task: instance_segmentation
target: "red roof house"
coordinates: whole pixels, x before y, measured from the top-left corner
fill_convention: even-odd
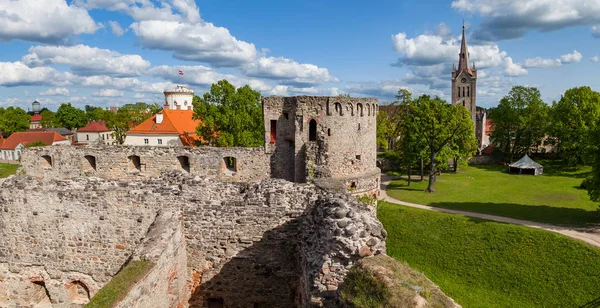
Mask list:
[[[70,141],[55,132],[15,132],[6,139],[3,142],[0,147],[0,159],[11,160],[17,160],[20,158],[22,149],[27,145],[38,141],[43,143],[47,146],[61,144],[70,145]]]
[[[127,136],[124,145],[154,145],[161,146],[176,145],[193,146],[199,138],[195,132],[196,128],[199,124],[201,120],[194,120],[193,117],[194,112],[190,109],[180,110],[170,110],[167,106],[166,108],[127,132]]]
[[[113,144],[116,142],[115,137],[113,133],[106,125],[104,121],[100,120],[96,121],[91,121],[84,127],[76,131],[76,144],[90,144],[94,143],[101,144]]]
[[[107,132],[111,132],[111,130],[107,128],[107,127],[104,121],[100,120],[98,121],[90,121],[86,126],[82,128],[77,130],[77,132],[93,132],[98,133]]]

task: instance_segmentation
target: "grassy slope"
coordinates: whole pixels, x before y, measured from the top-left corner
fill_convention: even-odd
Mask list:
[[[416,209],[380,202],[378,216],[388,232],[387,246],[388,254],[398,260],[405,261],[412,267],[422,272],[440,287],[449,296],[465,307],[578,307],[600,302],[600,250],[585,244],[554,233],[536,229]]]
[[[131,261],[101,289],[97,292],[91,300],[85,307],[88,308],[106,308],[113,307],[114,305],[125,297],[130,288],[143,278],[154,265],[154,264],[148,261],[143,260],[141,261]]]
[[[16,169],[17,170],[19,166],[18,165],[6,164],[0,163],[0,178],[5,178],[16,173]]]
[[[386,192],[391,196],[404,201],[446,208],[470,211],[554,224],[583,226],[597,223],[599,218],[596,212],[598,205],[590,201],[586,191],[578,188],[585,176],[590,174],[590,167],[577,170],[566,171],[546,160],[544,164],[546,174],[540,176],[514,175],[501,172],[503,166],[494,165],[465,167],[456,174],[444,174],[438,177],[435,188],[437,192],[430,194],[424,192],[428,182],[417,182],[406,188],[406,180],[393,181]]]

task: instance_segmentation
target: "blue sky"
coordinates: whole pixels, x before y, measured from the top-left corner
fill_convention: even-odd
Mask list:
[[[390,102],[399,88],[407,88],[417,95],[424,93],[450,99],[450,68],[458,59],[462,19],[466,21],[471,57],[479,70],[478,106],[491,107],[515,85],[537,86],[548,104],[570,87],[586,85],[600,91],[600,2],[596,0],[534,0],[376,1],[370,2],[350,0],[343,1],[291,0],[286,1],[122,0],[44,0],[44,6],[39,5],[39,0],[0,0],[0,72],[0,106],[19,106],[27,109],[34,99],[54,110],[62,102],[71,102],[80,107],[88,104],[100,106],[119,105],[136,101],[163,102],[162,91],[179,82],[190,85],[198,95],[206,92],[211,84],[221,79],[227,79],[237,86],[248,84],[265,95],[335,95],[346,93],[356,96],[376,96],[384,103]],[[184,76],[178,77],[178,70],[184,71]]]

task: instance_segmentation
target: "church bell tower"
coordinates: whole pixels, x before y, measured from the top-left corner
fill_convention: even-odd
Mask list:
[[[469,67],[469,61],[470,53],[469,55],[465,34],[465,27],[463,23],[462,34],[462,38],[461,47],[459,55],[459,64],[457,69],[453,63],[452,74],[452,105],[461,105],[471,112],[471,118],[474,124],[476,123],[476,90],[477,72],[474,61],[472,67]]]

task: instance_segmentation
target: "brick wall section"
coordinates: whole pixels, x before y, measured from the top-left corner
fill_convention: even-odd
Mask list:
[[[209,299],[223,299],[228,307],[244,307],[260,304],[270,307],[308,307],[310,302],[334,300],[325,292],[333,290],[343,279],[346,269],[360,256],[383,252],[385,234],[368,231],[382,229],[373,212],[350,201],[347,195],[330,194],[310,184],[296,184],[282,180],[268,180],[251,184],[218,182],[210,178],[172,172],[161,177],[143,181],[123,182],[82,177],[71,180],[39,180],[29,176],[10,178],[3,183],[0,192],[0,301],[14,305],[23,304],[33,280],[44,281],[55,307],[68,307],[71,299],[67,286],[74,280],[83,281],[92,295],[109,280],[135,251],[143,251],[153,236],[152,228],[145,239],[146,233],[160,211],[178,213],[182,219],[187,256],[186,291],[190,307],[203,307]],[[173,282],[182,270],[177,258],[177,233],[163,241],[165,255],[154,255],[158,266],[153,274],[163,278],[151,282],[165,285],[139,286],[139,295],[145,290],[154,290],[159,294],[179,292],[181,285]],[[154,227],[161,225],[157,219]]]
[[[184,171],[179,157],[186,157],[189,164],[189,173],[196,175],[206,176],[225,181],[237,181],[241,182],[256,181],[270,178],[270,155],[265,153],[263,148],[222,148],[200,147],[174,147],[110,146],[60,146],[33,148],[28,149],[23,152],[22,161],[23,170],[29,175],[37,177],[52,179],[66,179],[81,176],[97,176],[107,179],[136,180],[159,176],[163,171],[177,170]],[[237,172],[233,172],[227,169],[225,157],[235,157]],[[136,170],[128,157],[139,156],[140,164],[140,170]],[[52,158],[52,168],[44,167],[45,162],[42,156],[48,156]],[[92,167],[86,156],[94,158],[96,169]]]

